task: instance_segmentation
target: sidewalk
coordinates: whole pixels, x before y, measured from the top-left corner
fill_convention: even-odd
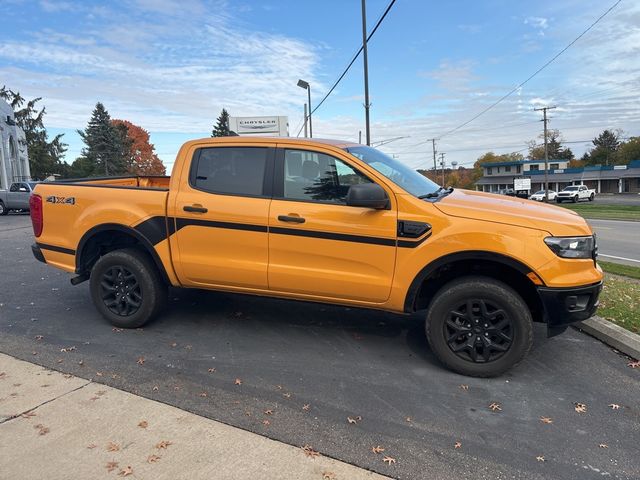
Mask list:
[[[324,456],[309,456],[301,449],[183,411],[176,408],[83,379],[62,374],[0,353],[0,477],[24,480],[37,479],[94,479],[127,477],[139,479],[250,479],[254,478],[335,480],[342,479],[380,479],[387,478]]]

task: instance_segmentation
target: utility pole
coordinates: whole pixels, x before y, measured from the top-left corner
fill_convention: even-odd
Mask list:
[[[308,132],[307,123],[308,119],[307,112],[307,103],[305,103],[304,106],[304,134],[305,138],[308,138]]]
[[[362,132],[363,131],[359,130],[359,138],[358,143],[361,144],[362,144]]]
[[[363,48],[364,76],[365,100],[365,118],[366,126],[365,124],[366,136],[366,145],[370,146],[370,127],[369,110],[370,106],[369,99],[368,76],[368,65],[367,42],[366,15],[366,0],[362,0],[361,4],[362,6],[362,26]]]
[[[431,139],[432,143],[433,154],[434,168],[434,174],[437,174],[436,154],[435,142],[435,138],[433,138]]]
[[[445,153],[443,152],[444,153],[440,153],[441,161],[440,161],[442,173],[442,187],[444,188],[445,179],[444,172],[444,166],[445,164],[444,159]]]
[[[543,111],[544,133],[544,141],[545,163],[545,186],[544,203],[548,202],[548,152],[547,129],[547,125],[548,121],[547,114],[547,110],[558,108],[555,106],[551,107],[547,107],[535,108],[534,111]]]

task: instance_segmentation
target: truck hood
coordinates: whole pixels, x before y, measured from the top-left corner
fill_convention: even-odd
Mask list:
[[[497,223],[515,225],[545,231],[554,236],[568,236],[591,235],[592,231],[586,221],[576,213],[568,209],[551,205],[538,203],[533,201],[495,194],[456,189],[452,193],[433,204],[440,210],[450,216],[481,220]]]

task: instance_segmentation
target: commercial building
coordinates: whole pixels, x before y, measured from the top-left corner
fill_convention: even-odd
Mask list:
[[[27,148],[25,142],[25,136],[23,130],[16,125],[14,113],[10,105],[2,99],[0,99],[0,189],[8,189],[11,183],[22,181],[30,180],[30,172]]]
[[[576,168],[568,168],[569,160],[549,160],[549,167],[548,175],[549,189],[559,191],[569,185],[584,184],[598,193],[640,193],[640,160],[635,160],[626,165],[598,166],[591,166]],[[497,192],[501,189],[513,188],[515,178],[531,178],[531,193],[544,189],[544,161],[536,160],[523,160],[488,164],[483,166],[483,176],[476,183],[476,190],[488,192]]]

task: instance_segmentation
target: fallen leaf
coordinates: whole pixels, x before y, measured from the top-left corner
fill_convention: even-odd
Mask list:
[[[291,393],[290,393],[286,392],[288,393],[283,393],[283,397],[288,398],[292,397],[291,396]]]
[[[56,362],[57,363],[59,364],[63,363],[63,359],[57,359]]]
[[[235,381],[235,385],[242,385],[242,380],[240,378],[236,378]]]
[[[322,475],[322,480],[336,480],[337,478],[336,474],[332,472],[323,472]]]
[[[545,462],[545,457],[541,455],[536,457],[536,460],[540,462]]]
[[[310,404],[304,404],[302,408],[305,411],[309,411],[310,409]]]
[[[383,462],[388,463],[388,465],[394,464],[396,463],[396,459],[388,456],[386,456],[383,458]]]
[[[74,346],[70,347],[68,347],[60,349],[60,352],[63,353],[74,351],[76,350],[76,347]]]
[[[143,357],[139,357],[137,360],[137,364],[142,365],[145,363],[145,358]]]
[[[177,347],[177,344],[178,343],[174,342],[169,345],[173,348]]]
[[[41,341],[44,338],[43,335],[36,335],[35,338],[37,341]]]
[[[202,392],[198,395],[201,397],[208,397],[208,396],[207,392]]]
[[[81,366],[85,365],[84,364],[84,362],[85,361],[82,360],[78,361],[78,365]]]
[[[469,386],[464,384],[461,384],[460,387],[461,389],[466,391],[467,390],[469,389]]]
[[[600,442],[599,447],[605,449],[609,448],[607,444],[601,443]]]
[[[115,327],[111,329],[113,330],[111,331],[118,333],[124,331],[122,330],[124,329]]]
[[[93,443],[86,446],[88,447],[85,448],[90,449],[94,449],[98,446],[97,445]]]
[[[22,414],[21,415],[22,418],[24,418],[28,419],[33,417],[37,415],[33,411],[29,411]]]
[[[412,422],[412,418],[410,417],[406,417],[405,420],[407,423],[411,423]]]
[[[111,472],[117,468],[118,468],[118,462],[115,462],[111,461],[113,462],[109,462],[106,464],[106,468],[108,472]]]
[[[139,422],[138,427],[146,429],[148,426],[148,422],[145,420],[143,420]]]
[[[313,458],[320,456],[320,453],[314,450],[311,446],[307,444],[302,447],[301,448],[306,456]]]
[[[168,446],[172,445],[172,442],[164,440],[156,444],[155,448],[158,449],[167,449],[168,447]]]
[[[457,441],[459,442],[455,442],[454,447],[454,449],[458,449],[462,447],[462,446],[461,442]]]
[[[376,454],[378,454],[384,451],[386,449],[382,447],[378,445],[379,446],[372,447],[372,452]]]
[[[357,424],[358,421],[362,420],[362,417],[360,416],[356,416],[355,418],[351,417],[347,417],[347,420],[349,424]]]
[[[553,420],[549,417],[542,417],[544,416],[540,417],[540,421],[543,423],[548,424],[552,424],[553,422]]]
[[[264,411],[264,414],[268,415],[272,415],[273,414],[273,410],[272,409],[268,409]]]
[[[109,442],[107,445],[106,450],[110,452],[112,452],[119,451],[120,449],[119,445],[113,442]]]
[[[501,404],[494,402],[493,402],[489,405],[489,409],[490,409],[495,412],[496,411],[501,411],[502,409]]]
[[[133,470],[131,466],[128,466],[126,467],[120,471],[118,475],[121,476],[125,477],[130,475],[133,474]]]
[[[50,432],[50,429],[45,426],[41,424],[39,424],[33,427],[36,429],[38,429],[38,434],[42,436],[45,435]]]
[[[271,422],[267,419],[266,419],[262,421],[262,424],[266,426],[269,426]]]
[[[586,404],[580,403],[574,403],[574,410],[578,413],[584,413],[587,411],[587,407]]]
[[[185,349],[190,350],[192,349],[192,346],[191,345],[187,345],[186,344]]]
[[[613,403],[608,405],[611,409],[616,410],[618,410],[620,407],[621,406],[617,404],[613,404]]]
[[[276,389],[278,390],[282,390],[284,388],[280,385],[276,385]]]
[[[159,389],[159,387],[157,386],[155,386],[151,389],[154,391],[158,391]]]
[[[208,371],[208,373],[212,373],[216,372],[216,368],[209,368]]]
[[[103,373],[101,372],[96,372],[96,376],[101,377],[103,376]]]
[[[66,379],[69,379],[73,377],[73,375],[69,374],[65,374],[62,376]]]
[[[640,368],[640,360],[636,361],[632,361],[627,364],[627,366],[633,369],[638,368]]]
[[[147,459],[147,463],[156,463],[159,459],[160,461],[161,457],[156,455],[150,455]]]

